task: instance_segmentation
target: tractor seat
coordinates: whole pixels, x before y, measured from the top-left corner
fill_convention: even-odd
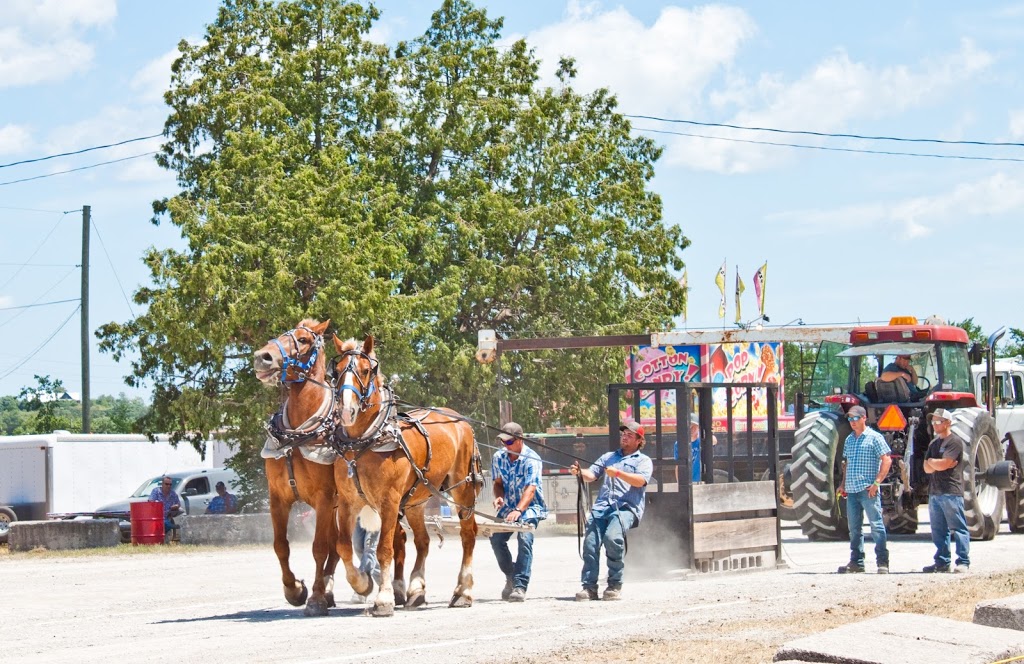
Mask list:
[[[875,388],[879,403],[906,403],[911,401],[910,389],[906,382],[903,378],[898,378],[893,381],[876,381]]]
[[[864,389],[864,393],[868,398],[869,402],[874,403],[879,403],[878,395],[874,381],[870,381],[865,384]]]

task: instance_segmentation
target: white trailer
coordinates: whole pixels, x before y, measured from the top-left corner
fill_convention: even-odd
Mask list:
[[[144,481],[156,475],[188,468],[211,468],[221,464],[230,453],[223,442],[209,440],[205,459],[186,441],[173,447],[165,435],[152,442],[143,435],[119,435],[55,433],[42,435],[0,436],[0,506],[12,509],[18,520],[44,519],[50,513],[90,512],[102,505],[127,497]]]

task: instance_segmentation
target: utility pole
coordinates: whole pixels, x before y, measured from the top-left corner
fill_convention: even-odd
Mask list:
[[[80,314],[81,328],[81,375],[82,433],[89,434],[91,429],[90,365],[89,295],[89,267],[91,216],[91,208],[88,204],[82,207],[82,241]]]

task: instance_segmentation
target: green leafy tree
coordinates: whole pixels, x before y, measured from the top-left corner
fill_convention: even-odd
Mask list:
[[[664,330],[681,308],[683,294],[673,277],[688,242],[677,227],[663,224],[660,199],[647,189],[661,150],[647,138],[634,136],[607,89],[583,96],[572,89],[573,63],[561,62],[558,90],[538,87],[536,58],[523,40],[499,49],[502,24],[465,0],[444,0],[423,35],[390,51],[366,38],[377,10],[341,0],[267,2],[238,0],[224,4],[200,45],[181,44],[182,57],[174,64],[161,165],[176,172],[182,193],[155,204],[155,222],[175,224],[188,243],[184,250],[152,250],[145,257],[153,283],[134,295],[147,312],[130,321],[103,326],[100,347],[118,357],[130,349],[138,353],[129,382],[154,384],[154,402],[143,426],[201,444],[210,432],[226,430],[243,444],[235,464],[253,488],[259,481],[257,448],[262,444],[262,423],[275,408],[277,395],[260,387],[250,369],[250,352],[305,317],[331,318],[339,336],[376,336],[384,372],[401,376],[400,395],[413,402],[451,407],[496,421],[495,371],[474,361],[477,329],[494,328],[504,337]],[[501,365],[517,420],[538,429],[553,419],[590,424],[604,420],[604,385],[621,374],[622,352],[549,353],[542,364],[508,354]]]
[[[949,324],[963,329],[968,333],[969,343],[978,343],[985,347],[987,343],[987,336],[983,331],[980,325],[974,322],[973,316],[958,322],[954,321]]]
[[[34,417],[23,424],[17,433],[50,433],[56,430],[81,431],[81,413],[75,413],[75,404],[60,400],[60,396],[65,393],[62,381],[48,376],[34,375],[37,385],[23,387],[17,396],[25,402],[27,410],[34,412]]]

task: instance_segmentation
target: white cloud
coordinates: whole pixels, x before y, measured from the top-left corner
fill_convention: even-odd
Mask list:
[[[161,104],[163,100],[163,94],[170,88],[171,68],[174,61],[180,57],[180,51],[176,47],[157,58],[147,63],[136,72],[130,83],[130,88],[139,94],[139,102],[146,103]]]
[[[742,82],[731,83],[721,95],[712,95],[712,101],[727,100],[741,105],[728,124],[798,129],[829,132],[841,131],[860,119],[875,119],[894,115],[955,92],[959,86],[993,63],[993,56],[979,49],[970,40],[964,40],[958,50],[940,58],[923,61],[914,67],[899,65],[877,68],[855,61],[842,50],[822,60],[803,76],[787,84],[779,74],[765,74],[755,83],[744,89]],[[667,156],[668,163],[728,173],[743,173],[772,167],[792,154],[773,148],[712,140],[688,138],[672,141]],[[749,132],[717,131],[715,135],[733,138],[767,140]],[[795,142],[810,143],[802,138]]]
[[[86,31],[108,25],[116,18],[116,0],[76,0],[72,2],[61,0],[8,0],[4,5],[4,26],[0,31],[0,89],[63,80],[75,73],[87,70],[92,64],[95,49],[83,39]]]
[[[1024,109],[1010,111],[1009,116],[1009,124],[1010,138],[1017,140],[1024,138]]]
[[[691,113],[699,104],[704,90],[713,77],[731,64],[743,42],[753,36],[756,28],[752,20],[742,9],[717,5],[707,5],[690,10],[674,6],[665,7],[652,25],[646,26],[622,6],[602,12],[597,4],[584,5],[577,0],[572,0],[562,21],[529,34],[528,41],[542,60],[540,74],[543,84],[556,85],[555,73],[561,56],[570,56],[576,58],[578,75],[573,87],[585,92],[606,86],[618,95],[621,107],[630,113],[658,115]]]
[[[950,191],[929,196],[919,196],[892,202],[848,206],[829,210],[807,210],[783,212],[768,216],[768,220],[796,225],[797,232],[807,234],[832,233],[839,228],[852,230],[877,229],[884,233],[888,229],[895,228],[899,237],[910,239],[926,236],[940,229],[958,223],[968,225],[991,217],[1024,212],[1024,176],[1011,176],[1004,173],[997,173],[984,179],[958,185]]]
[[[21,152],[28,148],[31,143],[31,136],[26,127],[10,124],[0,127],[0,154],[11,154]]]

